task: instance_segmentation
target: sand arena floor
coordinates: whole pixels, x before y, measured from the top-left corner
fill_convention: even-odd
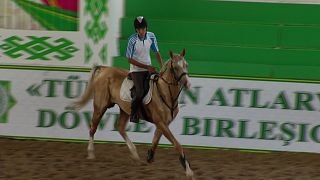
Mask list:
[[[180,165],[176,151],[172,148],[159,148],[155,156],[155,162],[151,164],[143,163],[140,165],[135,164],[129,157],[129,151],[126,145],[108,144],[96,144],[96,160],[86,160],[86,153],[87,144],[77,143],[53,142],[25,140],[0,139],[0,179],[10,180],[15,179],[27,180],[32,179],[80,179],[87,180],[91,179],[120,180],[182,180],[186,179],[182,168]],[[198,180],[320,180],[320,154],[275,152],[271,153],[257,153],[241,152],[238,150],[210,150],[184,149]],[[142,160],[145,160],[148,146],[144,145],[136,145]]]

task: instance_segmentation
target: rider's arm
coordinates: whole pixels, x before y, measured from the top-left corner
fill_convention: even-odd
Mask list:
[[[157,60],[160,66],[161,69],[163,65],[163,64],[160,52],[159,51],[158,45],[157,44],[157,40],[154,34],[152,32],[151,37],[152,42],[151,47],[152,51],[155,53]]]
[[[128,58],[128,62],[131,64],[132,64],[141,68],[147,69],[151,67],[148,65],[146,65],[137,61],[137,60],[132,59],[134,58]]]
[[[157,72],[156,71],[154,67],[150,65],[146,65],[137,61],[137,60],[132,59],[134,58],[128,58],[128,61],[129,63],[142,68],[146,69],[151,73]]]
[[[159,51],[157,52],[155,52],[157,60],[160,66],[161,69],[163,65],[163,64],[161,55]]]

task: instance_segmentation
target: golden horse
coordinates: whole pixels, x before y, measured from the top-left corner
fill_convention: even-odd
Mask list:
[[[178,105],[178,98],[182,88],[190,89],[191,85],[189,80],[188,71],[188,65],[185,59],[185,49],[179,54],[174,54],[170,50],[170,59],[165,63],[160,71],[159,79],[153,81],[154,85],[152,91],[152,98],[150,102],[144,106],[147,117],[151,119],[156,127],[156,128],[152,142],[152,146],[148,151],[147,160],[149,163],[153,162],[155,152],[161,136],[164,135],[174,146],[179,153],[180,157],[180,161],[187,175],[188,179],[195,179],[189,163],[187,160],[182,147],[170,130],[169,125],[175,118],[179,110]],[[94,112],[91,122],[88,149],[88,158],[91,159],[95,158],[94,149],[94,135],[101,118],[108,108],[112,108],[116,103],[120,109],[120,115],[118,123],[118,131],[125,141],[129,149],[134,160],[140,161],[140,159],[135,146],[128,137],[125,130],[131,111],[131,103],[120,100],[120,90],[123,80],[127,77],[129,72],[124,69],[102,66],[97,66],[93,68],[91,78],[85,91],[81,98],[73,104],[73,107],[79,109],[85,105],[93,97]],[[143,119],[142,113],[139,113],[139,118]]]

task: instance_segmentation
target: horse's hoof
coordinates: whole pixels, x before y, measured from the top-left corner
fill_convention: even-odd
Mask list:
[[[132,163],[138,166],[142,165],[142,162],[139,157],[132,155],[129,156],[131,161],[132,161]]]
[[[193,176],[187,176],[187,180],[195,180],[197,179]]]
[[[149,163],[150,164],[154,162],[154,160],[152,159],[149,160],[148,158],[147,163]]]
[[[132,153],[130,156],[131,159],[137,162],[141,161],[140,160],[140,157],[136,154],[133,155]]]
[[[147,162],[150,163],[154,162],[154,152],[151,148],[149,151],[148,149],[147,158]]]
[[[87,160],[88,159],[90,160],[95,159],[95,154],[92,152],[88,152]]]
[[[189,165],[190,164],[187,164],[186,173],[187,179],[190,180],[196,180],[194,173],[191,169]]]
[[[189,173],[187,171],[186,175],[188,180],[196,180],[196,179],[193,172]]]
[[[92,160],[95,159],[95,156],[88,156],[87,158],[88,160]]]

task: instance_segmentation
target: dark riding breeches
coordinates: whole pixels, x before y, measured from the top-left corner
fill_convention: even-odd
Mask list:
[[[131,72],[131,76],[135,87],[135,95],[133,98],[131,106],[132,113],[130,114],[134,113],[134,114],[139,112],[140,108],[141,107],[144,94],[144,83],[147,78],[148,78],[149,72],[147,71],[143,71],[139,72]]]

